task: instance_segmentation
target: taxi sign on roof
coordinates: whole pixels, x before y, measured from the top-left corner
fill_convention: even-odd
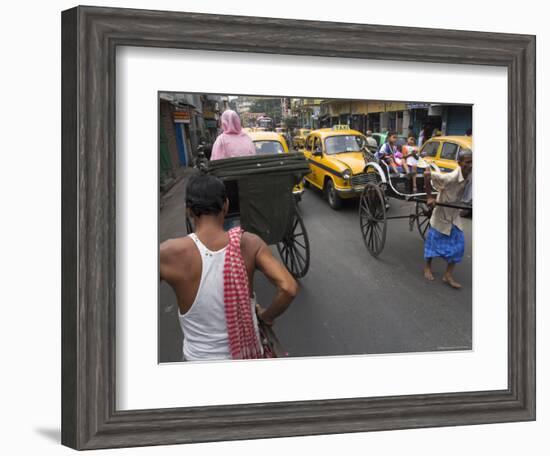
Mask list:
[[[337,124],[339,125],[334,125],[333,124],[332,129],[336,131],[341,130],[348,130],[350,129],[349,125],[345,124]]]

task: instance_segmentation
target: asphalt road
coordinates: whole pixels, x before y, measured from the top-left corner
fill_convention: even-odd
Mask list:
[[[340,211],[333,211],[317,190],[307,189],[300,206],[309,237],[311,252],[311,264],[307,276],[300,280],[300,292],[288,310],[276,321],[275,330],[285,348],[292,357],[417,352],[472,349],[472,301],[471,220],[465,219],[466,252],[463,262],[456,267],[455,278],[464,285],[460,291],[452,289],[440,280],[446,264],[438,259],[434,261],[435,283],[423,280],[423,242],[417,231],[410,232],[408,220],[389,220],[385,248],[378,258],[371,257],[364,245],[359,228],[357,200],[349,200]],[[170,288],[164,282],[159,288],[159,362],[180,361],[182,337],[177,318],[175,298]],[[181,182],[175,186],[161,211],[159,229],[160,240],[185,234],[183,186]],[[259,302],[266,307],[274,293],[273,286],[260,274],[256,275],[255,287]],[[387,215],[407,214],[415,209],[413,204],[390,199],[391,207]]]

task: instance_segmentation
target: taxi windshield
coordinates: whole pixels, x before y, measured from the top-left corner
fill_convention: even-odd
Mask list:
[[[254,143],[256,150],[256,155],[277,154],[284,152],[283,147],[281,143],[277,141],[255,141]]]
[[[328,137],[325,141],[325,145],[326,153],[330,155],[341,153],[361,151],[365,143],[363,137],[356,135],[339,135],[337,136]]]

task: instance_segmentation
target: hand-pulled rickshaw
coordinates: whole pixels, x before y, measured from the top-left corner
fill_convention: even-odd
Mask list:
[[[423,240],[429,228],[433,208],[427,206],[427,193],[417,189],[425,190],[423,174],[416,174],[417,192],[412,192],[411,174],[401,174],[397,175],[390,172],[390,166],[383,160],[378,160],[369,150],[364,152],[366,166],[365,167],[366,184],[361,194],[359,204],[359,217],[361,233],[366,247],[370,254],[375,257],[381,253],[385,245],[387,226],[387,221],[391,219],[408,219],[410,232],[415,226]],[[408,215],[398,215],[388,216],[386,207],[388,197],[415,203],[415,211]],[[450,208],[471,210],[472,206],[461,201],[444,203],[436,202],[436,205]],[[420,156],[418,168],[423,170],[429,166],[434,172],[441,172],[436,164],[425,162]],[[433,192],[434,197],[437,192]]]
[[[309,269],[310,257],[310,248],[307,232],[293,193],[294,186],[300,183],[304,175],[311,171],[302,153],[293,153],[247,156],[207,161],[199,148],[197,161],[195,166],[200,172],[219,177],[225,184],[229,202],[229,210],[225,220],[232,221],[238,219],[241,227],[245,230],[258,235],[269,245],[275,245],[284,264],[295,278],[303,278]],[[188,216],[186,221],[188,233],[193,231],[192,221]]]

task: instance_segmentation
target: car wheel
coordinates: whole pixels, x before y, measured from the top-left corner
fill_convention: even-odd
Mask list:
[[[337,210],[342,207],[342,200],[336,191],[333,182],[330,178],[325,185],[325,189],[327,200],[329,204],[332,209]]]
[[[305,178],[303,178],[303,182],[304,188],[310,188],[311,185],[309,181]]]

